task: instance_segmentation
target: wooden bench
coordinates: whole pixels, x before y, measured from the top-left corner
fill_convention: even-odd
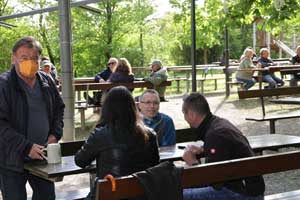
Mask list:
[[[280,120],[287,119],[300,118],[300,114],[291,114],[287,115],[278,115],[270,116],[266,117],[268,116],[258,117],[250,117],[245,119],[247,120],[260,122],[269,121],[270,129],[270,134],[275,134],[276,130],[275,132],[275,121]]]
[[[89,108],[98,108],[101,106],[89,104],[83,103],[84,104],[76,105],[75,105],[74,109],[78,110],[80,114],[80,118],[81,128],[83,131],[85,128],[85,110]]]
[[[299,196],[300,198],[300,190],[296,190],[294,191],[286,192],[277,194],[269,195],[265,197],[265,200],[296,200],[300,199]]]
[[[260,98],[260,100],[262,111],[262,117],[256,118],[247,118],[247,120],[262,121],[270,121],[270,133],[275,133],[275,122],[276,120],[294,118],[300,117],[299,115],[292,114],[288,115],[286,114],[282,115],[270,116],[266,117],[265,110],[264,97],[288,95],[300,94],[300,87],[296,86],[298,87],[285,87],[268,89],[248,90],[242,90],[238,91],[238,94],[240,99],[254,98]]]
[[[86,199],[87,196],[90,191],[90,188],[86,187],[87,188],[83,188],[74,190],[69,190],[61,192],[56,192],[56,196],[55,200],[82,200]],[[27,200],[31,200],[32,198],[32,196],[28,196],[27,199]]]
[[[188,80],[184,77],[175,77],[169,80],[176,81],[177,94],[178,93],[182,92],[180,90],[180,82],[182,81],[186,81]],[[186,82],[186,88],[188,87],[187,84],[188,86],[188,82]]]
[[[263,89],[259,90],[259,89],[248,90],[244,90],[238,91],[238,95],[240,99],[254,98],[261,97],[267,97],[276,96],[289,95],[300,94],[300,87],[296,86],[298,87],[286,87],[267,89]]]
[[[86,199],[87,196],[90,191],[90,188],[88,187],[84,188],[83,188],[75,190],[70,190],[62,192],[56,192],[56,200],[82,200]]]
[[[86,91],[88,92],[90,90],[107,90],[117,86],[124,86],[130,89],[139,88],[152,88],[155,86],[151,83],[146,81],[135,81],[131,83],[111,83],[107,82],[101,83],[84,83],[74,84],[75,90],[76,91]],[[172,81],[170,80],[168,80],[161,83],[161,86],[170,86]]]
[[[200,87],[200,91],[203,95],[204,91],[204,82],[207,81],[214,81],[214,90],[217,90],[217,81],[221,79],[225,79],[224,78],[210,77],[208,78],[205,77],[201,78],[197,78],[196,80],[198,83],[198,87]],[[188,83],[187,88],[187,92],[189,92],[190,84],[190,83],[192,80],[192,78],[188,78],[190,79],[187,79]]]
[[[255,176],[291,170],[300,169],[300,162],[298,162],[300,158],[300,151],[294,151],[296,152],[281,153],[273,155],[268,155],[245,158],[213,163],[205,164],[184,168],[181,183],[183,188],[198,187],[209,185],[242,178]],[[98,180],[96,188],[96,200],[115,200],[138,197],[144,194],[144,190],[136,177],[131,175],[132,176],[121,177],[115,179],[115,191],[112,191],[112,185],[110,181],[106,180]],[[289,194],[295,197],[294,199],[300,199],[299,192],[284,193],[286,198]],[[271,200],[272,197],[266,197],[266,199]],[[280,200],[285,198],[276,198]]]
[[[232,88],[232,86],[237,86],[241,88],[243,88],[243,87],[245,83],[240,81],[234,80],[233,81],[229,81],[226,83],[230,85],[229,86]]]

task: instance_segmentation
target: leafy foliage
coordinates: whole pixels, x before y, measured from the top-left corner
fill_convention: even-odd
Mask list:
[[[151,0],[103,0],[93,6],[100,12],[91,12],[78,7],[72,9],[72,43],[74,72],[78,76],[92,76],[99,71],[105,68],[107,60],[110,56],[119,57],[125,57],[131,62],[132,66],[145,66],[154,58],[162,59],[164,65],[185,65],[190,63],[191,42],[190,29],[191,0],[169,0],[175,12],[166,14],[161,19],[153,16],[154,8]],[[230,58],[239,58],[244,48],[252,45],[252,22],[257,20],[259,29],[271,31],[275,37],[282,31],[288,36],[299,32],[298,20],[300,16],[300,0],[228,0],[224,2],[220,0],[206,0],[203,5],[196,6],[196,29],[197,39],[196,44],[197,48],[196,57],[197,64],[217,61],[222,54],[224,41],[224,26],[229,29]],[[26,35],[32,35],[42,42],[44,49],[43,54],[50,57],[60,71],[59,21],[58,11],[4,21],[18,26],[10,29],[0,26],[0,72],[6,71],[10,66],[11,48],[17,39]],[[19,0],[17,4],[9,4],[14,1],[0,0],[0,16],[7,15],[14,13],[57,5],[57,1],[47,0]]]

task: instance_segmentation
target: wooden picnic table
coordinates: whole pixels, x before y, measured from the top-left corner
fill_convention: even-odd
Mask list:
[[[278,71],[285,70],[289,70],[300,69],[300,65],[273,65],[275,66],[271,66],[263,68],[259,67],[246,69],[237,69],[240,71],[248,71],[253,72],[257,71],[258,73],[259,90],[262,90],[262,85],[263,77],[262,73],[265,71],[275,72]],[[262,96],[258,97],[260,98],[262,110],[263,116],[265,116],[265,110],[264,97]]]
[[[74,84],[75,91],[82,91],[99,90],[107,90],[117,86],[124,86],[131,89],[136,88],[152,88],[154,87],[152,83],[151,82],[143,81],[135,81],[131,83],[112,83],[108,82],[94,83],[82,83]],[[170,86],[172,81],[170,80],[168,80],[161,83],[161,86]]]
[[[95,163],[94,163],[86,168],[81,168],[77,166],[74,161],[74,156],[66,156],[62,158],[62,162],[57,164],[48,164],[36,162],[26,163],[24,167],[30,173],[45,179],[53,181],[62,181],[63,176],[84,173],[95,173]],[[277,149],[287,147],[300,147],[300,137],[296,136],[288,135],[274,134],[272,135],[266,135],[248,136],[247,138],[252,148],[255,152],[260,153],[264,150]],[[195,144],[195,142],[185,142],[183,143],[178,143],[174,146],[162,147],[159,149],[161,161],[170,161],[181,160],[184,150],[183,148],[189,144]],[[201,144],[201,142],[198,143]]]
[[[74,78],[73,81],[74,84],[87,83],[95,83],[95,78],[93,77],[81,77],[77,78]]]

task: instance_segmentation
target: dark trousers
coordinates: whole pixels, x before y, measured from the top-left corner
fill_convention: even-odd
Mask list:
[[[30,174],[26,172],[22,173],[13,172],[13,171],[6,170],[6,171],[0,173],[0,184],[3,200],[27,200],[26,186],[26,182],[28,181],[33,191],[33,193],[32,200],[55,200],[55,190],[54,183],[40,178],[36,176]]]

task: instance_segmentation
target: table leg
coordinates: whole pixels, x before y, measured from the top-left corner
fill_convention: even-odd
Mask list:
[[[90,186],[91,192],[93,188],[94,188],[96,176],[96,173],[89,172],[91,173],[89,173],[90,177]]]
[[[270,120],[270,134],[275,134],[275,120]]]
[[[262,73],[260,70],[258,73],[259,89],[261,90],[262,88]]]

